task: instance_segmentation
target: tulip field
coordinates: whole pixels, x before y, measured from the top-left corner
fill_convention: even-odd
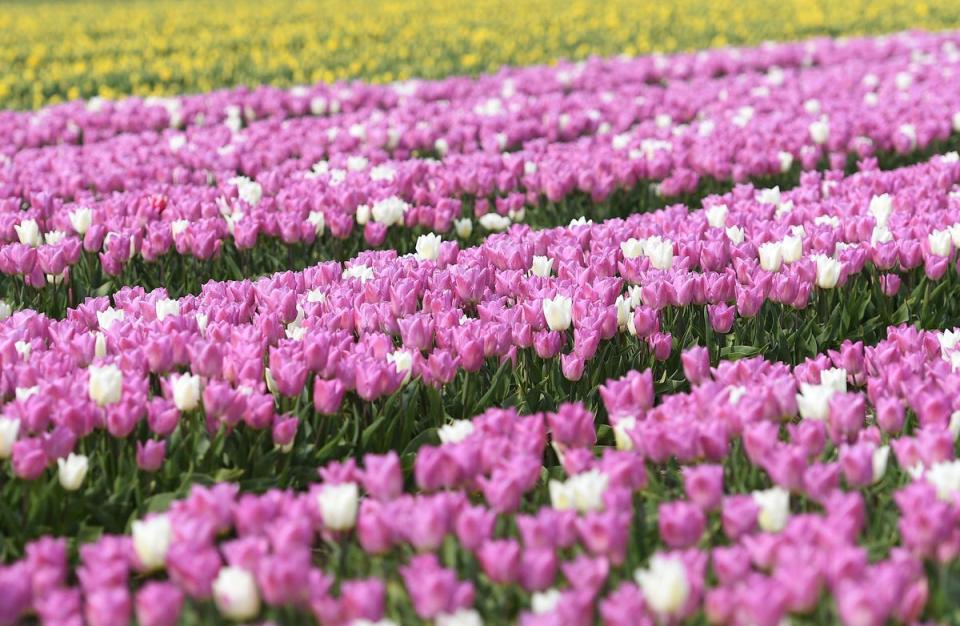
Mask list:
[[[11,3],[0,11],[0,562],[0,626],[159,626],[221,624],[353,626],[925,626],[960,624],[960,29],[960,6],[953,2],[629,2],[460,0],[226,2],[46,0]]]

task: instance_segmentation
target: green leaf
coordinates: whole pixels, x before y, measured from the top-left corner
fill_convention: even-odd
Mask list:
[[[245,470],[241,468],[220,468],[214,475],[214,482],[229,482],[236,481],[244,475]]]
[[[154,495],[146,500],[146,511],[151,513],[164,511],[168,509],[172,501],[176,499],[178,495],[177,492],[165,492]]]

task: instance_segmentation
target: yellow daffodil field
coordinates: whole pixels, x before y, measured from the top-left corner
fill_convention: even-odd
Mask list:
[[[281,86],[356,79],[379,82],[496,71],[500,66],[542,64],[560,58],[578,60],[594,55],[661,53],[809,37],[882,33],[910,28],[941,29],[960,24],[960,4],[949,0],[854,0],[837,3],[829,0],[678,0],[674,2],[558,0],[337,0],[130,0],[4,1],[0,16],[0,105],[9,108],[32,108],[78,98],[161,95],[201,92],[228,86],[269,84]]]

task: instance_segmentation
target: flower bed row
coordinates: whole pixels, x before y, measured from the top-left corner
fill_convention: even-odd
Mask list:
[[[362,247],[390,245],[403,252],[412,250],[418,234],[435,230],[472,241],[522,220],[538,226],[565,224],[572,215],[601,219],[659,207],[665,197],[697,196],[752,176],[792,185],[801,169],[846,167],[851,155],[881,155],[882,165],[897,165],[951,146],[956,96],[948,88],[960,57],[951,41],[871,63],[848,60],[834,65],[713,78],[703,77],[651,87],[624,69],[627,79],[610,93],[587,91],[582,98],[551,91],[540,100],[519,96],[497,98],[499,111],[455,110],[431,131],[419,131],[420,121],[409,127],[412,145],[430,144],[447,157],[440,161],[417,158],[392,159],[379,145],[389,139],[389,128],[354,124],[344,129],[326,120],[267,121],[236,134],[225,128],[197,128],[186,135],[126,134],[91,146],[63,146],[19,152],[0,174],[6,181],[0,216],[0,291],[17,293],[18,302],[49,311],[122,284],[165,284],[173,297],[194,290],[207,278],[240,278],[281,268],[294,259],[350,258]],[[458,135],[461,117],[493,119],[472,138]],[[49,284],[65,283],[62,296],[36,294]],[[21,246],[37,247],[36,261],[22,252]],[[516,151],[498,152],[517,143]]]
[[[935,0],[917,8],[888,0],[881,7],[861,0],[839,7],[765,6],[755,0],[743,6],[727,1],[684,0],[667,11],[622,0],[611,1],[599,12],[587,2],[533,1],[517,7],[504,0],[481,0],[465,10],[438,0],[420,0],[386,7],[373,0],[362,0],[333,14],[326,7],[281,0],[265,5],[251,0],[210,2],[201,15],[189,16],[178,12],[176,3],[166,0],[145,5],[72,3],[61,6],[13,5],[4,13],[0,43],[0,63],[8,70],[0,79],[0,108],[35,108],[76,98],[167,95],[211,91],[225,86],[266,84],[284,86],[358,78],[376,83],[496,71],[503,66],[524,66],[623,53],[633,55],[797,39],[811,36],[892,32],[906,28],[936,30],[958,26],[960,15],[949,0]]]
[[[886,37],[849,39],[842,42],[824,38],[801,42],[774,43],[752,48],[710,49],[693,53],[610,58],[593,57],[579,63],[562,62],[549,66],[504,67],[494,74],[474,78],[457,76],[436,80],[412,80],[383,85],[355,81],[285,88],[262,85],[254,89],[243,87],[182,96],[106,100],[99,98],[75,101],[30,112],[0,111],[0,154],[12,157],[18,150],[63,144],[89,144],[132,133],[161,132],[168,128],[188,130],[224,124],[233,128],[248,126],[259,120],[278,122],[311,115],[327,116],[344,130],[356,122],[378,123],[400,110],[400,116],[426,122],[439,112],[430,106],[444,101],[451,108],[495,115],[501,107],[487,103],[493,98],[520,96],[541,98],[557,94],[598,93],[631,84],[657,85],[727,75],[851,62],[877,62],[892,58],[927,53],[956,44],[956,34],[912,32]],[[430,147],[441,135],[435,135],[426,145]]]
[[[192,483],[233,478],[250,489],[304,484],[317,464],[347,455],[397,450],[405,460],[450,416],[463,417],[506,402],[532,412],[554,407],[559,397],[595,398],[595,386],[644,362],[665,361],[663,384],[679,369],[678,348],[705,345],[713,358],[761,354],[793,362],[848,339],[877,340],[888,324],[910,320],[924,327],[944,327],[960,316],[953,237],[960,219],[954,187],[960,173],[958,159],[951,156],[891,172],[869,171],[837,180],[810,173],[798,189],[782,195],[744,185],[693,214],[682,207],[602,223],[539,231],[517,228],[467,250],[426,237],[415,255],[368,251],[345,265],[333,262],[253,281],[207,284],[199,295],[169,300],[164,292],[129,288],[71,309],[63,321],[20,310],[0,325],[0,394],[4,399],[0,455],[11,457],[3,497],[24,503],[21,512],[11,509],[4,524],[12,540],[52,524],[79,532],[87,514],[109,529],[123,525],[133,507],[148,506],[156,495],[182,492]],[[60,489],[49,471],[74,452],[89,458],[93,499],[51,499],[48,492]]]
[[[229,484],[194,488],[188,497],[132,521],[127,532],[76,545],[52,536],[28,544],[24,558],[0,568],[0,623],[12,623],[34,614],[43,623],[127,624],[133,615],[146,626],[268,619],[284,623],[466,625],[519,623],[525,626],[705,623],[721,625],[777,625],[789,617],[801,623],[910,624],[950,619],[956,600],[951,586],[960,553],[960,482],[955,452],[960,412],[956,397],[959,331],[927,332],[900,325],[874,348],[851,342],[794,367],[754,358],[711,365],[705,348],[684,352],[683,370],[691,391],[658,396],[650,371],[632,372],[599,389],[612,431],[579,403],[564,403],[554,411],[521,415],[515,408],[491,409],[473,419],[449,422],[437,433],[440,443],[421,447],[408,477],[396,451],[326,464],[308,489],[248,494]]]

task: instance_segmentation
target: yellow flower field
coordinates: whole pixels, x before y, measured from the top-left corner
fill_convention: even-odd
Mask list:
[[[163,94],[204,91],[228,85],[265,83],[284,85],[353,78],[382,82],[419,76],[428,78],[493,70],[504,64],[521,65],[594,55],[633,54],[790,39],[816,34],[875,33],[908,28],[942,29],[960,24],[960,4],[953,0],[846,0],[675,0],[671,2],[624,0],[355,0],[349,2],[286,0],[139,1],[68,0],[45,2],[6,2],[0,16],[0,108],[31,108],[79,97]]]

